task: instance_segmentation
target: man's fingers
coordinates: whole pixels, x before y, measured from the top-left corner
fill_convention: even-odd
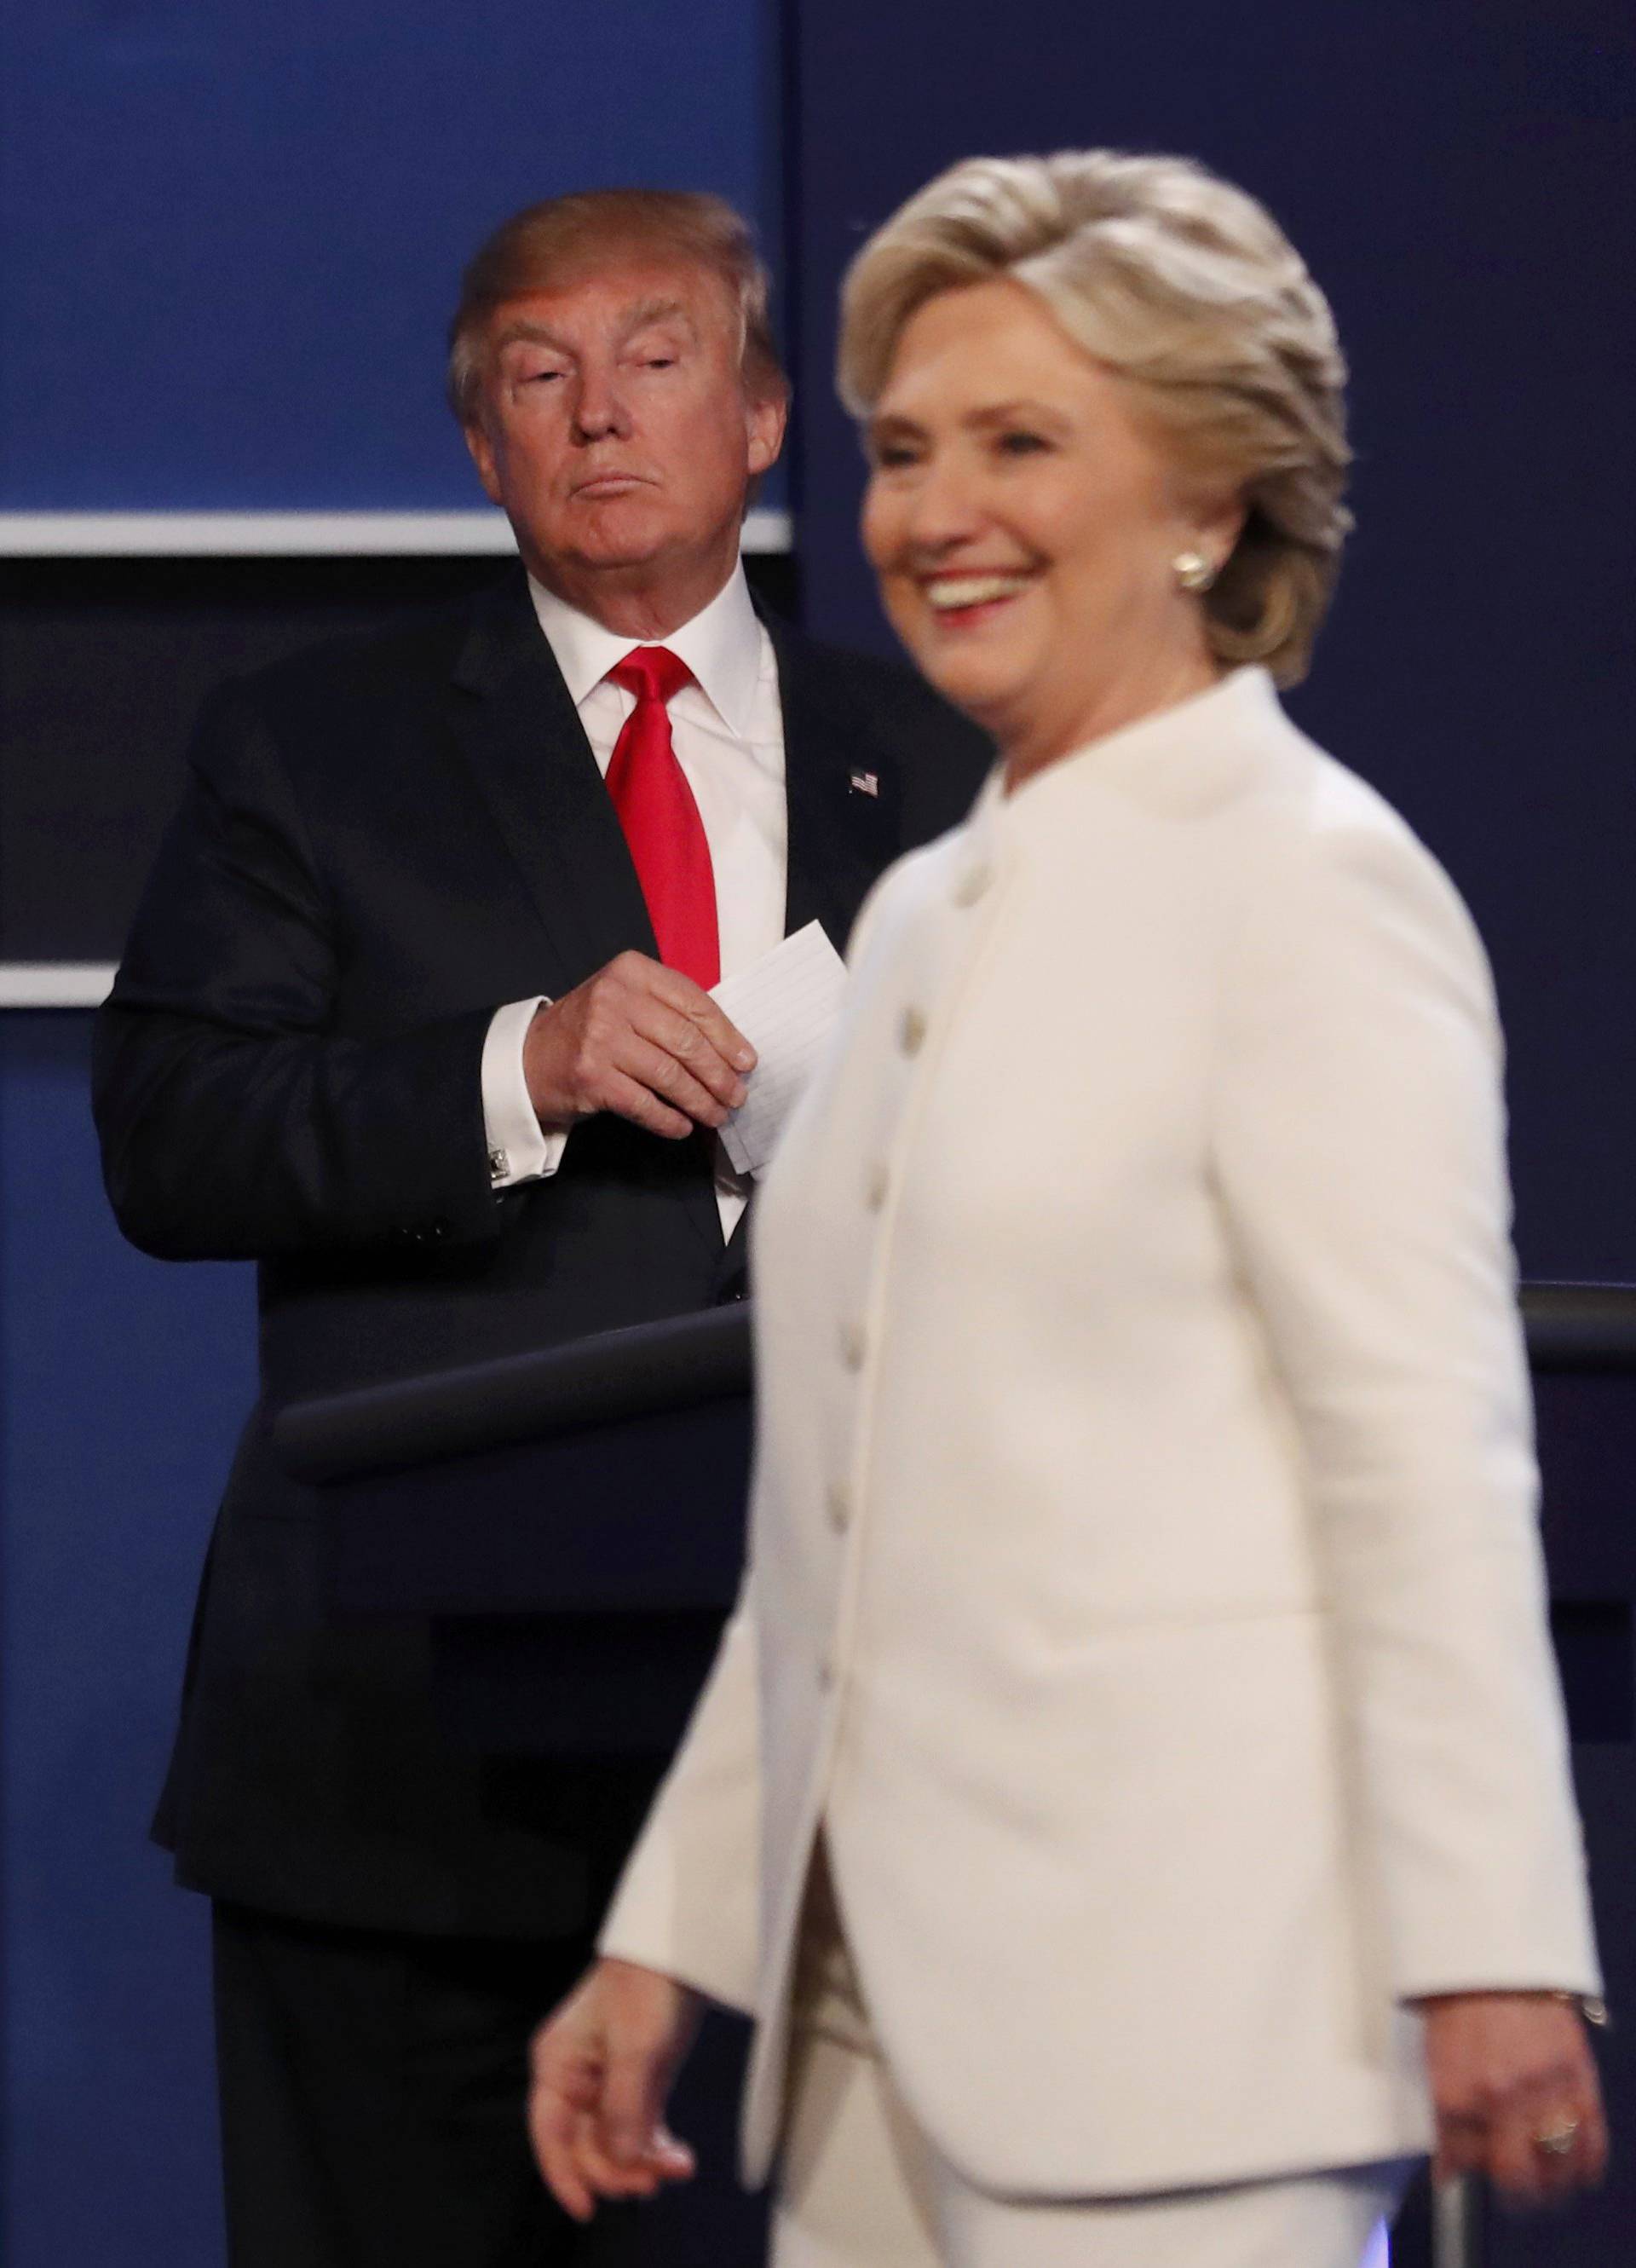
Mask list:
[[[620,1071],[657,1096],[662,1102],[686,1115],[691,1122],[715,1129],[723,1124],[735,1102],[723,1099],[680,1061],[664,1049],[634,1035],[617,1065]],[[736,1079],[730,1083],[730,1093],[738,1086]]]
[[[736,1059],[747,1046],[727,1021],[716,1015],[719,1032],[656,997],[641,1001],[632,1020],[631,1030],[671,1057],[730,1109],[743,1101],[748,1067]]]
[[[715,1053],[736,1071],[743,1075],[753,1069],[757,1059],[755,1049],[708,994],[699,993],[699,1004],[686,1013]]]
[[[610,1074],[604,1108],[666,1139],[679,1140],[693,1133],[693,1123],[685,1114],[670,1107],[639,1081],[620,1071]]]
[[[716,1130],[745,1097],[745,1079],[755,1062],[755,1051],[707,994],[691,979],[640,954],[627,952],[537,1017],[525,1044],[525,1073],[536,1114],[548,1131],[609,1109],[666,1138],[683,1138],[695,1123]]]
[[[654,997],[694,1026],[724,1063],[741,1074],[754,1068],[756,1051],[743,1034],[733,1025],[711,996],[690,978],[657,962],[645,961],[641,964],[646,975],[646,988]]]

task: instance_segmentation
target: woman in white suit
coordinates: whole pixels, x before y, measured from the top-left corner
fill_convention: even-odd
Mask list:
[[[894,625],[931,681],[994,734],[1003,759],[967,824],[889,873],[860,921],[843,1030],[791,1123],[756,1224],[760,1433],[749,1576],[715,1674],[606,1923],[603,1959],[538,2039],[532,2125],[545,2175],[573,2213],[686,2175],[689,2158],[657,2120],[701,1994],[756,2014],[744,2146],[752,2179],[779,2156],[778,2268],[1350,2268],[1426,2147],[1529,2198],[1596,2179],[1606,2142],[1578,2000],[1599,1988],[1534,1530],[1536,1479],[1508,1229],[1498,1035],[1482,950],[1452,887],[1399,818],[1286,720],[1273,688],[1302,676],[1346,530],[1341,364],[1326,304],[1280,230],[1252,200],[1185,161],[1093,152],[958,166],[909,202],[859,255],[846,289],[841,382],[869,438],[865,541]]]

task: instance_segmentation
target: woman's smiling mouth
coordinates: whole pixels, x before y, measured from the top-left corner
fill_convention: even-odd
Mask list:
[[[941,625],[961,628],[988,619],[1029,587],[1033,578],[1032,571],[945,573],[921,579],[921,590]]]

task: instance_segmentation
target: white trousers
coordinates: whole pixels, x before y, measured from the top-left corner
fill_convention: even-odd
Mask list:
[[[1411,2169],[1395,2164],[1341,2169],[1296,2178],[1152,2195],[1033,2204],[997,2199],[972,2187],[938,2156],[905,2107],[876,2048],[822,1878],[810,1898],[795,2016],[788,2109],[770,2268],[1386,2268],[1383,2223],[1396,2208]]]

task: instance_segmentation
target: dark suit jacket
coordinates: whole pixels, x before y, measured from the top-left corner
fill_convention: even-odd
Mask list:
[[[554,1934],[593,1919],[652,1776],[481,1763],[448,1745],[429,1705],[425,1632],[334,1624],[325,1615],[315,1494],[281,1471],[268,1446],[269,1417],[288,1399],[474,1361],[699,1308],[743,1292],[743,1233],[723,1246],[706,1138],[666,1144],[610,1116],[576,1130],[557,1176],[495,1196],[488,1185],[480,1058],[494,1007],[536,991],[559,997],[622,949],[655,950],[643,902],[610,800],[518,572],[483,599],[426,624],[314,651],[224,688],[202,718],[183,806],[161,851],[98,1036],[94,1094],[108,1190],[124,1233],[158,1256],[259,1261],[261,1399],[241,1442],[206,1565],[189,1654],[180,1731],[158,1825],[186,1883],[245,1904],[341,1924],[434,1932]],[[790,930],[817,917],[842,946],[862,895],[887,862],[962,816],[990,755],[987,743],[904,670],[825,650],[774,624],[786,735]]]

